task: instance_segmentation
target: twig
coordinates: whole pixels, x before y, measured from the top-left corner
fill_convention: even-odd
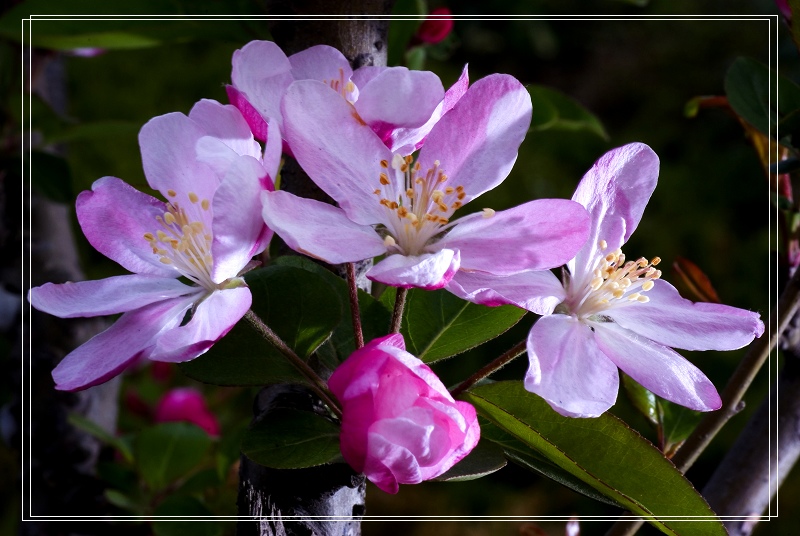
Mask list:
[[[311,382],[310,386],[315,392],[328,406],[337,417],[341,419],[342,413],[332,394],[328,389],[325,383],[308,364],[304,361],[273,331],[250,309],[244,316],[251,324],[265,339],[276,347],[282,354],[288,358],[289,362],[297,368],[299,372]]]
[[[402,318],[406,300],[408,289],[404,288],[397,288],[396,295],[395,304],[392,316],[390,329],[390,333],[399,333],[401,328]]]
[[[364,340],[360,316],[358,297],[358,288],[356,282],[355,264],[351,262],[346,264],[347,276],[352,323],[356,345],[356,349],[361,349],[364,345]]]
[[[487,377],[507,364],[526,351],[526,340],[522,340],[513,347],[497,358],[479,370],[455,388],[451,390],[451,396],[456,397],[467,389],[475,384],[479,381]]]

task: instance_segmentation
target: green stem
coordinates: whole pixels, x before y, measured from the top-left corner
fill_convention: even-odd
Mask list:
[[[513,347],[497,358],[482,368],[459,385],[451,390],[451,394],[454,398],[481,380],[487,377],[507,364],[526,351],[526,340],[522,340]]]
[[[395,304],[392,316],[390,329],[390,333],[399,333],[401,326],[403,313],[408,292],[408,289],[404,288],[397,288]]]
[[[360,316],[358,297],[358,288],[356,282],[355,264],[351,262],[346,264],[348,285],[349,289],[349,295],[352,323],[356,345],[356,349],[361,349],[364,345],[364,340]]]
[[[299,372],[311,382],[310,386],[314,391],[328,406],[337,418],[341,419],[342,415],[341,410],[335,400],[334,396],[328,389],[326,384],[308,364],[303,360],[273,331],[250,309],[244,316],[251,324],[263,337],[280,351]]]

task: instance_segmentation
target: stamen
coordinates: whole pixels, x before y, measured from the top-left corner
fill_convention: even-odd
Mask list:
[[[188,195],[188,197],[191,203],[197,203],[199,200],[199,198],[197,194],[193,192],[189,192]]]
[[[482,217],[486,219],[490,218],[494,216],[496,212],[493,209],[489,208],[483,208],[482,211],[483,212]]]

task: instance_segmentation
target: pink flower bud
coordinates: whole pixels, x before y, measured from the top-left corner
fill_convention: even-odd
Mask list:
[[[429,18],[423,21],[419,27],[415,36],[415,41],[431,44],[435,44],[442,41],[452,31],[454,24],[453,19],[447,17],[453,14],[447,7],[434,9],[430,14]]]
[[[343,457],[356,471],[364,473],[369,480],[388,493],[397,493],[400,483],[413,484],[439,476],[468,454],[478,443],[480,432],[475,409],[468,403],[454,400],[442,383],[429,367],[406,351],[402,335],[394,334],[374,340],[352,354],[330,377],[329,386],[344,408],[340,442]]]
[[[775,0],[775,3],[781,13],[787,20],[791,21],[792,17],[792,12],[787,0]]]
[[[208,408],[200,392],[190,388],[178,388],[167,391],[155,407],[155,422],[167,422],[182,421],[194,424],[206,431],[211,436],[219,436],[219,425],[215,416]]]

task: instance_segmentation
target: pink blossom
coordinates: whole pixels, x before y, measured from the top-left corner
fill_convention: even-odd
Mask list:
[[[281,101],[291,83],[296,80],[319,80],[354,105],[360,116],[379,136],[390,149],[407,154],[420,147],[433,125],[457,102],[467,89],[469,83],[466,66],[458,80],[446,93],[437,75],[428,71],[414,71],[401,67],[387,67],[365,66],[353,71],[347,59],[337,49],[324,45],[314,46],[288,57],[275,43],[268,41],[253,41],[234,53],[232,60],[232,85],[226,86],[230,102],[240,109],[257,139],[261,139],[267,122],[275,122],[283,132],[284,121],[281,109]],[[292,153],[290,144],[286,151]]]
[[[277,170],[280,154],[269,148],[265,156],[236,108],[205,100],[197,103],[188,116],[175,113],[154,118],[142,128],[139,136],[144,170],[148,183],[169,201],[165,203],[138,191],[117,178],[104,176],[77,197],[76,208],[78,221],[87,239],[96,249],[134,274],[111,277],[103,280],[60,284],[48,283],[30,290],[28,300],[39,310],[65,318],[123,313],[116,323],[66,356],[52,372],[58,390],[80,390],[106,381],[141,358],[172,362],[187,361],[201,354],[227,333],[251,306],[251,293],[240,276],[254,255],[264,250],[272,234],[261,219],[260,191],[272,188],[272,178]],[[192,282],[189,286],[179,280],[182,276]]]
[[[547,269],[567,262],[584,243],[588,227],[588,213],[574,201],[555,199],[537,200],[497,213],[489,208],[451,221],[455,211],[502,182],[511,170],[531,119],[531,102],[527,90],[512,76],[496,74],[475,82],[453,108],[434,125],[414,164],[412,157],[390,151],[350,103],[318,81],[296,81],[287,92],[282,105],[287,137],[297,160],[314,182],[338,203],[337,207],[280,191],[264,193],[264,220],[292,249],[331,263],[352,262],[385,255],[367,274],[370,279],[397,287],[442,288],[459,270],[506,275],[531,268]]]
[[[154,416],[155,422],[188,422],[196,425],[204,430],[211,436],[219,436],[219,424],[216,417],[209,409],[201,393],[193,388],[175,388],[164,394],[155,407]]]
[[[537,321],[529,333],[527,345],[530,366],[525,378],[525,388],[541,396],[557,411],[566,416],[591,417],[600,415],[615,403],[619,383],[618,368],[658,396],[695,410],[711,411],[722,405],[713,383],[698,369],[671,348],[691,350],[728,350],[741,348],[763,333],[764,327],[757,313],[714,303],[694,303],[681,297],[673,286],[660,278],[659,258],[626,261],[621,248],[636,228],[657,182],[659,162],[655,153],[645,144],[634,143],[613,150],[601,157],[582,179],[572,199],[586,207],[592,217],[588,242],[567,265],[568,270],[562,283],[550,272],[529,272],[498,279],[470,273],[456,279],[447,287],[462,298],[489,305],[511,303],[545,316]]]
[[[388,493],[397,493],[400,484],[413,484],[439,476],[468,454],[478,443],[480,432],[475,409],[468,403],[454,400],[441,382],[428,366],[407,352],[401,335],[395,334],[373,340],[350,356],[331,376],[328,386],[342,404],[343,414],[340,442],[343,457],[357,471],[365,474],[369,480]]]
[[[775,3],[782,15],[790,22],[792,18],[792,11],[790,6],[787,0],[775,0]]]
[[[435,44],[440,42],[448,36],[452,30],[455,22],[450,17],[452,13],[449,8],[443,7],[432,10],[428,18],[421,23],[415,35],[415,41],[431,44]]]

